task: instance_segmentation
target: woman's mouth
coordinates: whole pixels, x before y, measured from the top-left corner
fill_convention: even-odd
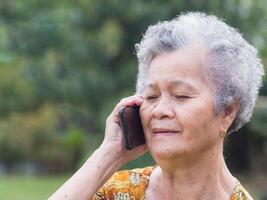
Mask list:
[[[158,135],[167,136],[180,133],[179,131],[171,129],[161,128],[156,128],[152,129],[152,134],[154,135]]]

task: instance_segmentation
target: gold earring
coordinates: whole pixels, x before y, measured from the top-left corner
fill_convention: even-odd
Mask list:
[[[220,135],[223,139],[227,134],[227,130],[224,130],[224,131],[220,133]]]

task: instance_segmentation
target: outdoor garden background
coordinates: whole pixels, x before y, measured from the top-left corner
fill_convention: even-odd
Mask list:
[[[267,0],[110,0],[9,0],[0,0],[0,200],[30,200],[47,199],[90,155],[102,141],[106,118],[120,98],[130,95],[134,93],[137,69],[137,62],[134,50],[134,44],[139,42],[148,25],[172,18],[182,12],[193,11],[203,11],[225,19],[227,23],[240,30],[245,38],[257,48],[265,66],[267,66]],[[261,198],[267,186],[267,75],[264,80],[264,86],[261,90],[259,98],[252,121],[238,132],[226,137],[225,157],[231,170],[244,184],[252,193],[256,200]],[[147,154],[134,162],[127,164],[124,168],[140,167],[153,164],[151,156]]]

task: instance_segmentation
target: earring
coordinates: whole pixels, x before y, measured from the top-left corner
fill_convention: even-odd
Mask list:
[[[227,130],[224,130],[224,131],[220,133],[220,136],[223,138],[225,138],[227,134]]]

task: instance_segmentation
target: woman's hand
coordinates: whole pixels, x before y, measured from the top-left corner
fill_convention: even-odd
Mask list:
[[[78,199],[82,200],[91,199],[97,191],[110,177],[116,171],[124,164],[129,161],[136,158],[148,150],[146,144],[137,147],[131,150],[127,150],[126,147],[120,126],[119,119],[119,111],[122,107],[126,106],[141,105],[144,100],[139,96],[132,96],[123,99],[117,104],[115,108],[106,121],[106,128],[104,141],[101,145],[91,156],[77,172],[54,193],[48,200],[59,200],[63,199],[74,200]]]
[[[136,96],[132,96],[125,98],[123,98],[116,106],[113,111],[109,116],[106,121],[106,124],[105,137],[100,149],[108,149],[109,153],[109,156],[113,156],[115,160],[119,162],[119,165],[122,165],[129,161],[134,159],[141,155],[147,151],[147,144],[141,145],[131,150],[127,150],[120,125],[119,112],[123,107],[129,106],[133,106],[135,105],[139,106],[143,103],[143,98],[140,96],[134,95]]]

